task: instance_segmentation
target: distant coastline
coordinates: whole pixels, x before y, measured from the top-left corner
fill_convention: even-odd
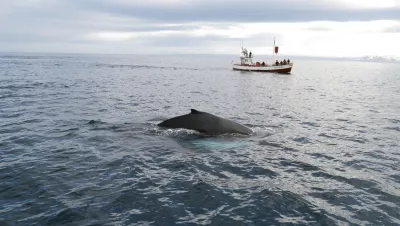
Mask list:
[[[355,58],[353,59],[361,61],[376,62],[397,62],[395,61],[397,60],[392,57],[373,56],[364,56],[359,58]]]
[[[162,53],[152,53],[148,54],[134,53],[72,53],[42,52],[0,52],[0,58],[6,58],[16,56],[86,56],[92,56],[101,55],[110,56],[114,55],[115,56],[184,56],[188,57],[193,56],[202,56],[207,57],[211,56],[230,57],[237,57],[237,54],[225,53]],[[293,55],[286,54],[277,55],[279,59],[288,59],[322,60],[333,60],[348,61],[371,62],[383,62],[400,63],[400,58],[398,57],[369,56],[355,57],[316,56]],[[257,58],[273,59],[271,55],[262,54],[254,56]]]
[[[395,58],[391,57],[373,56],[365,56],[361,57],[342,57],[342,59],[347,60],[355,61],[372,62],[398,62]]]

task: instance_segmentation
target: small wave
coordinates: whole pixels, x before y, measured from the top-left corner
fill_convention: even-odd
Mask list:
[[[0,115],[0,118],[7,118],[8,119],[13,118],[17,118],[23,115],[22,113],[15,113],[11,114],[5,115]]]
[[[309,144],[313,143],[308,139],[310,138],[304,137],[297,137],[299,138],[294,138],[293,141],[304,144]]]
[[[268,146],[278,148],[284,151],[288,151],[297,152],[300,150],[297,150],[297,149],[285,146],[282,144],[275,142],[268,141],[264,140],[262,140],[258,142],[259,145],[264,146]]]
[[[217,140],[215,139],[210,139],[204,138],[202,139],[196,139],[188,140],[188,144],[197,150],[214,150],[219,151],[233,149],[243,148],[248,147],[249,143],[245,141],[241,141],[222,139]]]
[[[338,139],[350,141],[359,143],[364,144],[369,142],[368,139],[362,137],[354,136],[341,136],[343,137],[338,137]]]
[[[325,133],[321,133],[317,135],[319,136],[329,138],[337,138],[334,136],[332,136]]]
[[[337,118],[336,121],[341,122],[354,123],[354,121],[352,121],[349,119],[341,118]]]
[[[51,217],[48,222],[51,225],[64,224],[68,224],[72,222],[76,223],[81,222],[82,224],[85,219],[85,214],[87,211],[87,209],[89,206],[85,207],[77,208],[66,208],[56,213],[55,216]]]
[[[258,137],[263,138],[271,136],[275,134],[283,132],[283,128],[282,130],[278,129],[274,129],[270,128],[261,127],[250,125],[249,124],[249,128],[253,131],[253,134],[251,135]]]
[[[0,86],[0,89],[16,90],[17,91],[21,89],[27,89],[44,88],[53,87],[55,84],[55,82],[35,82],[31,83],[27,83],[19,84],[8,85]]]
[[[390,122],[396,124],[400,123],[400,120],[398,119],[388,119]]]
[[[168,67],[162,66],[144,65],[132,65],[114,64],[96,64],[95,67],[99,67],[116,68],[121,68],[138,69],[142,69],[140,68],[149,69],[171,69],[178,70],[176,69],[187,70],[199,70],[195,68],[177,67]]]
[[[305,88],[305,90],[310,91],[315,91],[313,92],[317,91],[313,88]]]
[[[91,121],[87,122],[87,124],[94,125],[98,125],[105,124],[105,122],[103,122],[100,120],[89,120]]]
[[[179,138],[183,139],[193,137],[193,136],[198,137],[207,137],[208,135],[203,134],[194,130],[182,129],[169,129],[161,128],[155,125],[151,127],[148,131],[153,134],[158,135],[166,136],[180,139]]]
[[[357,178],[347,178],[343,176],[330,174],[326,172],[320,171],[316,172],[315,171],[312,175],[316,177],[321,177],[329,179],[333,179],[339,182],[342,182],[353,186],[356,188],[364,190],[368,190],[371,188],[376,186],[376,183],[368,180],[365,180]]]
[[[267,176],[271,178],[279,176],[279,173],[276,172],[269,169],[267,169],[263,167],[258,166],[254,166],[252,167],[251,167],[248,173],[250,175],[254,178],[257,176]]]
[[[391,130],[395,131],[400,132],[400,127],[384,127],[384,129]]]
[[[266,146],[276,147],[281,148],[283,147],[281,144],[273,142],[265,141],[267,140],[261,140],[263,141],[259,141],[259,145]]]
[[[301,122],[300,124],[314,127],[319,127],[321,126],[317,123],[313,122]]]
[[[255,112],[245,112],[246,114],[254,116],[259,115],[265,115],[263,113]]]
[[[302,171],[316,171],[320,170],[320,168],[316,166],[312,165],[308,163],[297,161],[293,161],[283,160],[278,163],[283,167],[283,168],[288,169],[288,167],[294,167],[300,169]]]
[[[314,153],[309,155],[319,158],[324,158],[328,160],[332,160],[336,158],[329,156],[325,154],[318,153]]]
[[[31,84],[30,85],[28,84],[23,84],[19,85],[14,85],[0,86],[0,89],[18,90],[21,89],[30,89],[35,88],[35,86]]]
[[[389,177],[393,178],[396,182],[400,184],[400,175],[390,175]]]

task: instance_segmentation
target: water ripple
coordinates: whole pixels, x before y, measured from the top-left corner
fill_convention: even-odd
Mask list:
[[[399,69],[397,64],[388,64],[383,71],[381,64],[345,62],[300,60],[292,74],[287,76],[268,74],[233,72],[230,68],[228,57],[144,57],[109,55],[105,56],[4,54],[0,56],[0,200],[0,225],[192,225],[200,224],[225,225],[400,225],[400,219],[399,124]],[[161,121],[180,114],[185,114],[192,108],[200,109],[238,122],[250,127],[255,133],[251,136],[231,135],[209,136],[185,129],[162,129],[155,126]]]

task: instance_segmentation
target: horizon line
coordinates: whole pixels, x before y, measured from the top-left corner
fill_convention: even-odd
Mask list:
[[[8,51],[6,52],[0,51],[0,54],[38,54],[45,55],[45,54],[49,55],[53,54],[68,55],[133,55],[152,56],[150,55],[158,56],[162,56],[185,55],[199,55],[230,56],[238,56],[241,54],[225,53],[110,53],[88,52],[83,53],[75,52],[32,52],[28,51],[24,52],[16,51]],[[281,57],[309,58],[332,59],[357,59],[361,60],[361,58],[370,57],[381,57],[389,60],[393,59],[396,61],[400,60],[400,57],[396,56],[372,55],[348,56],[325,56],[307,55],[289,54],[285,54]],[[271,55],[265,54],[258,54],[254,56],[271,57]]]

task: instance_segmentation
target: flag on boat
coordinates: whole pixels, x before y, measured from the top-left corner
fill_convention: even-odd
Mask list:
[[[278,46],[275,46],[277,44],[275,42],[276,38],[274,37],[274,51],[276,55],[278,52]]]

